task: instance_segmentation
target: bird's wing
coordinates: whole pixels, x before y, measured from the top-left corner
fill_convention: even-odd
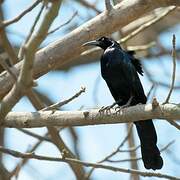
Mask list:
[[[134,99],[138,99],[139,102],[136,103],[146,103],[146,96],[145,96],[143,88],[141,82],[137,73],[137,72],[142,75],[143,75],[143,73],[141,65],[139,61],[139,60],[136,59],[132,56],[127,55],[125,51],[124,57],[125,59],[126,64],[125,62],[125,66],[126,72],[127,70],[126,77],[128,82],[131,83],[132,90],[134,94],[133,94],[136,98]]]
[[[143,76],[143,72],[141,62],[140,64],[140,60],[136,59],[134,56],[135,52],[133,51],[127,51],[127,52],[130,56],[131,61],[135,68],[138,73]]]
[[[115,101],[119,101],[119,99],[120,101],[119,96],[117,92],[113,87],[111,83],[106,81],[108,87],[111,93],[111,94],[115,100]]]

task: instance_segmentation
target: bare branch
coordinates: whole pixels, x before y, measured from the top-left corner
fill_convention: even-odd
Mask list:
[[[132,158],[126,159],[116,160],[112,160],[108,159],[107,161],[113,163],[117,163],[131,161],[137,161],[142,159],[142,157],[137,157],[139,158]],[[162,152],[168,149],[175,141],[174,140],[170,142],[162,148],[161,147],[160,152]],[[138,145],[136,148],[139,147]],[[119,152],[121,152],[120,150]],[[128,152],[127,150],[126,152]]]
[[[129,127],[127,135],[125,137],[117,148],[108,155],[101,160],[97,162],[100,163],[102,163],[109,160],[109,159],[119,152],[120,152],[120,149],[125,143],[128,139],[130,135],[133,125],[132,123]],[[95,169],[96,168],[92,168],[86,175],[86,178],[89,179],[91,175]]]
[[[112,109],[111,113],[105,114],[99,113],[99,109],[86,110],[72,111],[57,111],[53,112],[51,111],[27,112],[10,112],[7,116],[3,122],[1,122],[1,126],[7,127],[26,128],[40,127],[49,126],[49,127],[56,126],[85,126],[89,125],[108,124],[123,123],[134,122],[140,120],[155,119],[159,119],[180,120],[180,106],[175,104],[167,104],[163,105],[159,104],[159,106],[154,109],[152,108],[152,104],[147,104],[145,105],[138,105],[123,109],[120,113],[116,113],[115,109]]]
[[[111,11],[112,9],[111,0],[105,0],[105,4],[106,8],[107,11]]]
[[[9,25],[18,21],[24,16],[32,10],[41,2],[43,1],[41,0],[36,0],[30,7],[25,10],[20,14],[16,17],[10,20],[7,20],[2,23],[1,22],[0,28],[3,28]]]
[[[140,171],[132,169],[127,169],[106,165],[95,163],[84,162],[76,159],[66,158],[58,158],[45,156],[37,155],[36,154],[32,152],[33,153],[23,153],[9,149],[5,148],[4,149],[1,145],[0,147],[0,151],[7,154],[11,155],[18,158],[35,159],[48,161],[61,162],[71,163],[78,164],[88,167],[100,168],[109,170],[117,172],[121,172],[135,174],[146,177],[155,177],[164,178],[172,180],[180,180],[180,178],[164,174],[158,173],[148,172]]]
[[[173,47],[172,52],[173,66],[172,80],[169,92],[167,97],[164,103],[164,104],[169,102],[169,100],[173,90],[175,82],[176,70],[176,38],[174,34],[173,36],[172,43]]]
[[[89,9],[95,10],[94,11],[98,14],[102,13],[100,12],[102,11],[98,10],[96,6],[94,5],[96,4],[91,4],[89,1],[85,0],[78,0],[77,2]]]
[[[134,147],[135,147],[135,141],[133,128],[131,128],[132,124],[132,123],[130,124],[128,123],[125,125],[128,131],[130,127],[131,129],[131,131],[128,140],[127,138],[128,146],[129,148]],[[130,161],[130,165],[131,169],[135,169],[138,170],[138,165],[137,161]],[[129,151],[130,158],[137,158],[137,152],[135,151]],[[140,180],[140,177],[139,176],[135,174],[131,174],[131,179],[134,180]]]
[[[32,70],[34,61],[35,53],[37,50],[37,49],[42,42],[46,37],[48,30],[50,27],[53,21],[58,14],[59,6],[60,8],[61,1],[57,0],[59,1],[52,2],[51,7],[50,7],[48,12],[45,15],[40,27],[37,32],[37,33],[33,35],[25,45],[25,59],[24,59],[22,68],[20,73],[19,80],[25,87],[27,87],[31,84],[32,78]]]
[[[32,27],[31,28],[29,33],[25,41],[22,45],[19,51],[18,56],[20,60],[22,60],[24,55],[24,48],[26,43],[28,42],[32,35],[37,24],[37,23],[39,20],[44,8],[44,4],[42,4],[42,5],[37,16],[36,17]]]
[[[71,22],[75,17],[78,13],[79,12],[75,11],[72,16],[71,16],[69,20],[68,20],[64,23],[60,25],[60,26],[49,32],[48,31],[48,35],[49,35],[57,31],[64,26],[65,26]]]
[[[147,44],[136,46],[127,46],[127,50],[129,50],[132,51],[130,50],[135,51],[142,51],[147,50],[151,48],[157,44],[153,41]]]
[[[66,104],[67,104],[73,100],[78,97],[84,92],[85,92],[85,87],[81,87],[80,91],[78,92],[74,95],[68,99],[54,104],[42,109],[42,111],[52,110],[56,110]]]
[[[171,125],[175,127],[179,130],[180,130],[180,125],[174,121],[172,120],[167,120]]]
[[[25,129],[21,129],[19,128],[16,130],[18,130],[26,134],[35,138],[39,140],[50,142],[52,143],[52,142],[48,136],[47,138],[47,134],[46,132],[46,136],[42,136],[32,132]]]
[[[149,80],[151,82],[157,86],[157,85],[160,86],[167,88],[170,88],[169,85],[161,81],[157,81],[152,78],[151,74],[146,67],[147,66],[143,66],[143,69],[145,73],[146,73]],[[175,90],[180,89],[180,86],[174,86],[174,89],[177,89]]]
[[[14,63],[15,65],[18,61],[18,59],[14,50],[14,49],[11,44],[7,36],[4,28],[2,29],[0,29],[1,30],[0,33],[0,41],[2,41],[2,45],[5,51],[8,55],[10,62],[10,63],[12,67]],[[2,7],[0,7],[0,22],[1,20],[0,25],[0,27],[4,18],[3,14]]]
[[[3,68],[11,75],[14,81],[16,81],[17,80],[17,76],[16,75],[8,65],[4,59],[3,58],[2,59],[0,55],[0,63]]]
[[[56,127],[53,127],[47,126],[48,132],[51,137],[52,143],[59,149],[60,153],[66,152],[66,157],[72,158],[76,158],[76,157],[72,152],[66,145],[60,135],[59,132]],[[29,90],[28,97],[29,99],[33,105],[37,110],[43,109],[46,103],[44,104],[40,99],[38,95],[31,90],[30,92]],[[71,164],[69,164],[75,174],[77,178],[78,179],[84,175],[84,171],[82,166],[80,165],[76,165],[69,163]]]
[[[156,23],[162,19],[162,18],[166,17],[166,16],[177,8],[176,6],[172,6],[174,7],[170,7],[165,10],[165,11],[155,18],[148,22],[142,25],[134,31],[125,37],[120,40],[120,43],[123,43],[130,39],[142,31],[149,27],[155,23]]]
[[[21,169],[29,160],[30,159],[25,158],[23,159],[22,160],[22,161],[18,163],[14,169],[12,170],[11,174],[11,178],[14,176],[17,178]],[[43,141],[43,139],[41,139],[26,151],[28,152],[26,153],[31,153],[35,151],[41,144]],[[45,133],[44,136],[45,137],[49,134]]]

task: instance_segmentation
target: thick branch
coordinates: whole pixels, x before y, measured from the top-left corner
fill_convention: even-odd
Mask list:
[[[94,39],[100,36],[110,34],[118,30],[126,25],[142,16],[142,15],[151,11],[156,8],[161,7],[173,5],[180,5],[180,1],[176,0],[127,0],[123,1],[117,5],[111,10],[111,14],[108,15],[104,12],[94,18],[76,29],[62,38],[42,49],[37,53],[34,66],[34,77],[37,78],[45,74],[51,70],[59,67],[66,64],[73,59],[77,57],[82,53],[84,49],[81,45],[85,42],[91,40],[89,39]],[[0,98],[11,88],[13,82],[11,77],[7,73],[3,72],[0,76]],[[16,66],[18,70],[17,74],[23,62],[19,62]],[[103,28],[101,27],[103,23]]]
[[[118,115],[113,109],[111,113],[105,114],[99,113],[99,109],[90,110],[76,111],[51,111],[27,112],[10,112],[5,119],[6,120],[0,124],[3,126],[8,127],[25,128],[29,128],[49,126],[84,126],[91,125],[106,124],[125,123],[142,120],[151,119],[166,119],[175,120],[180,119],[180,105],[171,104],[159,105],[153,109],[151,103],[146,105],[138,105],[123,109]]]

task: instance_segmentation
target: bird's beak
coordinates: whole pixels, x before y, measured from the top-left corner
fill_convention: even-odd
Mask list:
[[[95,40],[91,41],[90,41],[83,44],[82,46],[98,46],[99,44],[99,42]]]

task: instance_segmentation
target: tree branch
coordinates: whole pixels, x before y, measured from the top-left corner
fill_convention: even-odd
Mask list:
[[[3,21],[1,25],[0,24],[0,29],[5,27],[18,21],[24,16],[37,6],[42,0],[36,0],[32,5],[22,12],[20,13],[22,14],[20,14],[14,18],[10,20],[7,20]]]
[[[174,88],[176,73],[176,39],[175,35],[173,35],[172,44],[173,48],[172,49],[172,53],[173,65],[172,80],[169,92],[165,101],[164,104],[169,102],[170,97]]]
[[[5,148],[4,149],[1,145],[0,147],[0,151],[7,154],[11,155],[15,157],[21,158],[32,159],[44,160],[48,161],[61,162],[72,163],[82,165],[88,167],[100,168],[109,170],[117,172],[121,172],[134,174],[146,177],[154,177],[165,178],[171,180],[180,180],[180,178],[164,174],[151,172],[146,172],[140,171],[133,169],[126,169],[112,166],[108,165],[106,165],[95,163],[91,163],[82,161],[75,159],[63,157],[62,158],[48,157],[49,156],[36,155],[36,154],[32,152],[33,153],[23,153],[9,149]]]
[[[111,0],[105,0],[105,4],[106,8],[107,11],[111,11],[112,7],[111,2]]]
[[[78,97],[84,92],[85,92],[85,87],[81,87],[80,92],[79,90],[76,94],[69,98],[65,100],[51,105],[42,109],[42,111],[52,110],[56,110],[61,107],[65,105],[66,104],[67,104],[73,100]]]
[[[1,102],[0,109],[0,119],[2,120],[13,107],[27,91],[28,90],[33,86],[33,68],[35,53],[37,49],[44,39],[46,37],[48,30],[56,16],[58,15],[58,12],[61,2],[60,0],[53,2],[46,13],[40,27],[39,28],[36,34],[33,35],[28,41],[25,46],[25,53],[23,62],[19,77],[17,81],[9,93],[5,96]]]
[[[82,126],[93,125],[106,124],[125,123],[149,119],[163,119],[176,120],[180,119],[180,105],[172,104],[159,105],[153,109],[152,104],[147,104],[145,105],[138,105],[123,109],[120,113],[116,113],[115,109],[112,109],[111,113],[105,114],[99,113],[99,109],[86,110],[76,111],[57,111],[53,112],[51,111],[27,112],[10,112],[5,119],[4,122],[1,122],[1,126],[7,127],[24,128],[29,128],[49,126]]]

